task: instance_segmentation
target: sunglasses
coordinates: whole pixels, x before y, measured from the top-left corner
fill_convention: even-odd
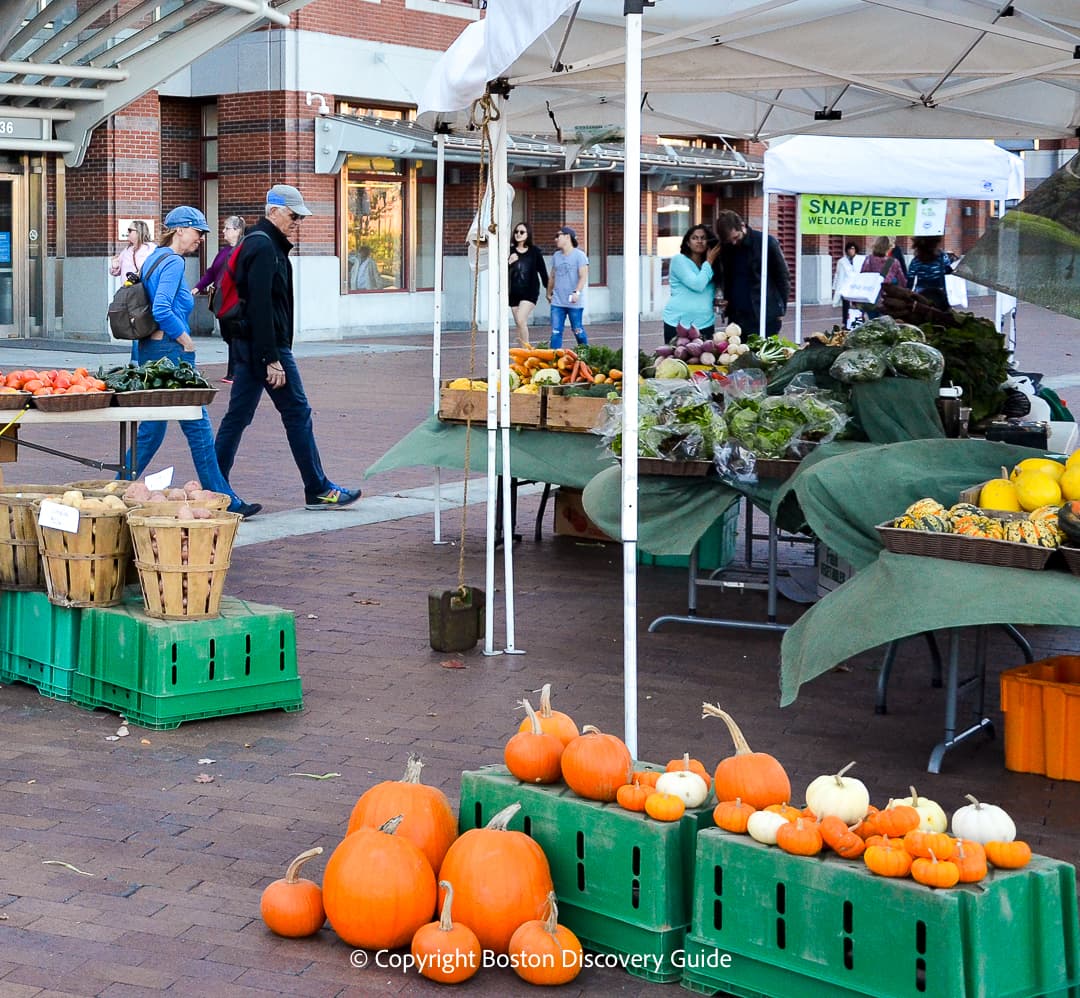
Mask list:
[[[286,210],[292,222],[299,222],[303,217],[290,209],[286,208]]]

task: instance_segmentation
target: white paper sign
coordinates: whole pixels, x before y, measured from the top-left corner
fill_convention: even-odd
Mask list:
[[[45,500],[40,504],[38,519],[39,526],[49,527],[67,532],[78,533],[80,514],[77,508],[58,502]]]
[[[843,285],[841,292],[842,296],[854,302],[874,304],[880,295],[883,278],[880,273],[871,272],[852,275]]]
[[[170,466],[160,472],[145,476],[145,485],[150,492],[163,491],[171,486],[174,468]]]

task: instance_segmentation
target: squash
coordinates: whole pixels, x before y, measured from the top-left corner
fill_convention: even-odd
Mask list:
[[[910,871],[913,860],[910,854],[903,850],[880,845],[868,845],[863,855],[864,862],[868,869],[876,875],[894,878],[902,878],[907,876]]]
[[[580,734],[576,724],[569,715],[562,712],[553,710],[551,704],[551,683],[546,683],[541,687],[538,714],[542,730],[558,737],[564,746]],[[530,719],[526,717],[519,726],[519,731],[527,732],[532,730]]]
[[[923,498],[909,505],[905,511],[905,515],[909,516],[916,519],[928,515],[941,516],[945,511],[945,507],[939,502],[932,498]]]
[[[566,783],[579,797],[606,802],[614,801],[619,787],[626,784],[633,769],[633,761],[630,753],[624,742],[616,736],[605,734],[593,725],[584,725],[582,734],[566,744],[562,757],[562,774]]]
[[[993,866],[1004,869],[1015,869],[1024,867],[1030,862],[1032,855],[1029,845],[1025,842],[1015,839],[1010,842],[999,842],[993,841],[984,844],[984,849],[988,860]]]
[[[808,856],[814,856],[821,852],[823,841],[819,827],[815,821],[801,817],[793,821],[789,821],[777,828],[776,843],[782,850],[793,855]]]
[[[806,804],[818,819],[828,816],[838,817],[847,826],[854,825],[865,819],[869,806],[869,793],[865,785],[858,779],[843,775],[856,764],[852,761],[834,775],[819,776],[809,784],[806,790]]]
[[[656,786],[657,791],[679,797],[686,808],[696,808],[702,806],[709,794],[709,789],[703,778],[689,769],[668,771],[661,775],[657,781]]]
[[[410,948],[418,972],[423,976],[438,983],[449,984],[460,983],[474,976],[482,962],[482,948],[474,932],[467,926],[452,921],[453,887],[448,881],[440,880],[438,885],[445,893],[439,920],[420,927],[413,936]]]
[[[944,811],[938,803],[927,798],[918,796],[914,786],[910,787],[911,796],[907,798],[900,798],[891,802],[889,806],[902,805],[913,806],[920,816],[920,829],[930,831],[945,832],[948,827],[948,819]]]
[[[939,860],[931,850],[929,857],[920,857],[913,860],[910,872],[913,879],[922,884],[936,888],[949,888],[955,886],[959,881],[960,876],[959,869],[954,863],[948,860]]]
[[[747,823],[747,833],[758,842],[767,845],[776,845],[777,839],[777,833],[780,827],[789,823],[788,819],[778,813],[759,809],[749,816]]]
[[[934,855],[939,860],[950,860],[956,849],[956,840],[944,833],[924,831],[920,829],[915,829],[905,834],[903,839],[905,849],[914,857],[924,858]]]
[[[819,822],[819,831],[823,842],[844,859],[858,859],[866,849],[865,841],[851,829],[839,818],[835,816],[827,816]]]
[[[1060,508],[1058,514],[1058,525],[1072,545],[1080,545],[1080,500],[1074,500],[1064,503]]]
[[[970,803],[958,809],[952,817],[952,832],[956,837],[974,841],[981,844],[992,841],[1011,842],[1016,838],[1016,826],[1010,816],[1001,808],[995,805],[980,802],[973,795],[964,795]]]
[[[512,967],[519,977],[532,985],[557,986],[571,982],[577,977],[583,967],[583,950],[580,941],[570,929],[558,923],[558,909],[555,892],[548,895],[548,913],[546,918],[526,921],[515,930],[509,942],[509,951]]]
[[[737,834],[745,834],[747,830],[747,824],[750,817],[756,810],[753,806],[744,802],[739,799],[732,801],[724,801],[717,804],[713,812],[714,823],[723,830]]]
[[[653,788],[642,786],[639,780],[635,777],[632,783],[626,784],[618,789],[616,797],[617,804],[624,809],[635,812],[644,812],[647,799],[650,794],[654,792]]]
[[[676,795],[658,790],[648,796],[645,803],[645,812],[655,820],[667,822],[679,821],[685,813],[686,806],[682,798]]]
[[[533,784],[550,784],[558,782],[562,776],[561,759],[564,749],[563,742],[555,735],[543,731],[538,717],[530,702],[526,699],[521,702],[531,726],[531,731],[520,731],[510,738],[504,749],[504,759],[509,772],[523,782]]]
[[[297,877],[300,867],[309,860],[323,853],[322,847],[315,847],[300,854],[288,865],[284,879],[276,880],[265,888],[260,898],[260,913],[266,925],[276,934],[284,937],[297,938],[313,935],[321,929],[326,919],[322,901],[322,892],[318,885],[309,880]]]
[[[697,774],[705,781],[707,788],[711,787],[712,782],[712,778],[703,763],[699,760],[691,758],[688,752],[680,758],[671,760],[667,763],[665,771],[669,772],[674,771],[689,770]]]
[[[717,705],[702,703],[703,718],[717,717],[724,721],[733,740],[736,753],[720,761],[714,773],[714,791],[718,800],[728,800],[740,798],[758,809],[766,808],[769,804],[788,802],[791,797],[790,781],[781,763],[774,757],[766,753],[753,752],[733,718]]]
[[[985,878],[988,872],[988,865],[985,850],[981,844],[967,839],[958,839],[956,845],[956,851],[951,861],[957,866],[959,873],[959,883],[970,883],[977,882]]]

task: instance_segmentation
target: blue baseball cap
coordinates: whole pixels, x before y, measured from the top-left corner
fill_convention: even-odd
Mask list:
[[[205,233],[211,231],[205,215],[198,209],[191,206],[181,205],[172,210],[164,219],[165,226],[171,229],[187,227],[193,228]]]
[[[287,208],[299,216],[307,216],[312,214],[311,210],[306,206],[302,194],[296,187],[285,184],[276,184],[267,192],[265,204]]]

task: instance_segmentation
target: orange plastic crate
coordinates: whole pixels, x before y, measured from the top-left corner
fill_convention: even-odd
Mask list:
[[[1057,656],[1003,672],[1001,676],[1001,704],[1005,717],[1005,765],[1008,770],[1044,774],[1054,779],[1080,781],[1080,656]]]

